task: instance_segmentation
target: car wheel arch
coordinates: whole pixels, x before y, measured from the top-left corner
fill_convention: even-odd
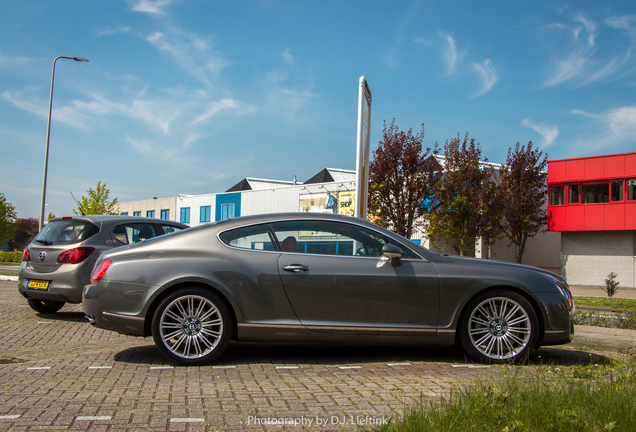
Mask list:
[[[155,297],[146,311],[144,323],[144,336],[152,336],[152,319],[156,310],[162,301],[173,292],[181,288],[192,287],[201,288],[214,293],[225,303],[232,316],[233,327],[230,340],[236,340],[238,333],[237,318],[234,306],[225,294],[224,291],[208,283],[188,281],[183,281],[170,286],[162,290],[160,294]]]
[[[543,340],[545,332],[545,311],[543,311],[537,303],[536,300],[525,291],[513,286],[507,285],[495,285],[483,289],[475,293],[462,305],[460,313],[456,317],[454,321],[455,330],[455,344],[459,346],[459,326],[466,314],[471,313],[468,307],[475,298],[491,291],[502,290],[507,290],[520,295],[531,305],[537,317],[539,324],[539,334],[535,348],[535,349],[539,347]]]

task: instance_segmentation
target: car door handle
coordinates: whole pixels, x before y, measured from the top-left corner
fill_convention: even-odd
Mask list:
[[[289,265],[283,266],[283,270],[290,272],[304,272],[309,270],[309,268],[303,265],[297,264],[292,264],[294,265]]]

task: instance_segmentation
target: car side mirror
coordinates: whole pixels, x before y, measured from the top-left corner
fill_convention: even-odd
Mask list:
[[[388,243],[383,246],[382,251],[382,256],[390,261],[391,265],[396,267],[402,265],[402,258],[404,254],[403,250],[399,247],[393,244]]]

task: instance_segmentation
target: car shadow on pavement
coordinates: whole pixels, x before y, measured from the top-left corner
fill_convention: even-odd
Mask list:
[[[297,365],[301,364],[329,366],[357,365],[376,363],[429,363],[478,364],[462,350],[454,347],[372,346],[341,345],[264,344],[253,343],[231,343],[220,357],[209,366],[235,366],[249,364]],[[564,366],[600,364],[608,363],[609,359],[603,355],[582,351],[545,347],[531,353],[526,365],[560,365]],[[153,344],[125,349],[115,354],[114,360],[118,362],[154,365],[173,365],[170,361],[164,358]]]
[[[40,318],[45,319],[52,321],[65,321],[82,322],[86,322],[84,316],[86,315],[82,312],[67,312],[59,311],[59,312],[47,314],[41,313],[36,313],[36,316]]]

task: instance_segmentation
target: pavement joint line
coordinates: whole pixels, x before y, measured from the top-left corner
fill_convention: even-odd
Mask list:
[[[21,415],[2,415],[1,417],[0,415],[0,420],[12,420],[17,419],[21,417]]]
[[[205,422],[205,418],[171,418],[169,423],[200,423]]]
[[[78,416],[77,418],[76,416],[76,421],[108,421],[112,420],[112,416]]]
[[[25,370],[48,370],[52,368],[50,367],[30,367]]]
[[[112,369],[112,366],[90,366],[92,367],[88,367],[88,369]]]

